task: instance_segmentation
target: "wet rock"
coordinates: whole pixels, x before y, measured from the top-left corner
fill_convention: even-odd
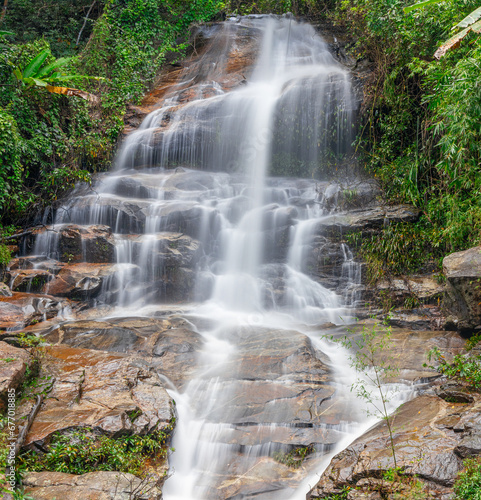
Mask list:
[[[15,293],[10,297],[0,297],[0,330],[17,330],[36,322],[55,317],[70,309],[71,305],[67,299],[60,299],[50,295],[26,293]]]
[[[478,429],[478,433],[475,432],[464,437],[455,449],[455,453],[462,458],[467,458],[469,457],[481,455],[481,435]]]
[[[90,320],[84,321],[68,322],[54,328],[43,336],[48,342],[56,344],[64,344],[74,347],[135,355],[148,359],[150,364],[160,373],[169,378],[176,386],[181,387],[192,374],[197,364],[197,357],[202,344],[200,335],[192,330],[192,325],[182,318],[176,317],[161,319],[132,317],[95,321]]]
[[[407,299],[414,298],[425,303],[435,304],[441,298],[445,291],[446,286],[438,281],[433,275],[412,275],[405,278],[394,278],[388,281],[381,281],[376,285],[377,293],[387,293],[393,302],[393,305],[403,305]]]
[[[71,298],[75,300],[81,300],[94,297],[100,292],[103,284],[109,279],[109,293],[119,289],[120,285],[118,278],[130,278],[138,273],[139,267],[132,264],[104,264],[80,263],[78,264],[68,264],[63,267],[53,280],[44,286],[43,291],[52,295]]]
[[[481,329],[481,247],[475,247],[468,250],[451,254],[444,258],[443,263],[443,270],[447,280],[447,287],[444,305],[449,311],[453,315],[458,319],[458,328],[461,330],[468,330]]]
[[[448,383],[440,386],[435,389],[437,395],[441,398],[448,402],[455,403],[474,403],[474,397],[468,393],[465,387],[457,384],[458,383]]]
[[[5,283],[1,283],[0,281],[0,297],[10,297],[12,296],[12,292],[8,286]]]
[[[415,476],[424,483],[428,491],[449,493],[458,473],[463,467],[460,453],[468,453],[468,449],[478,453],[479,439],[471,434],[472,429],[468,429],[465,423],[479,420],[480,403],[478,395],[474,403],[461,405],[448,403],[437,397],[428,395],[418,397],[402,406],[396,411],[392,420],[397,464],[404,469],[405,474]],[[376,478],[383,471],[394,467],[386,423],[382,422],[373,427],[343,451],[334,457],[315,488],[308,494],[307,499],[323,498],[329,495],[340,493],[343,487],[356,485],[361,478]]]
[[[130,198],[125,198],[113,195],[104,195],[100,197],[96,196],[88,195],[75,200],[75,205],[74,209],[81,211],[85,220],[89,220],[93,216],[92,212],[95,211],[97,221],[101,220],[104,225],[110,227],[117,233],[126,234],[133,233],[138,234],[144,232],[145,226],[146,216],[152,203],[146,200]]]
[[[154,265],[160,267],[194,267],[202,254],[200,242],[186,235],[179,233],[162,232],[154,235],[134,235],[126,238],[129,244],[133,261],[148,267],[154,267]]]
[[[62,262],[81,262],[106,263],[113,262],[115,248],[111,228],[107,226],[97,225],[60,224],[53,226],[46,226],[39,228],[34,228],[24,237],[22,245],[23,249],[31,253],[35,251],[55,258]],[[29,258],[30,262],[35,259],[40,257]]]
[[[140,479],[129,473],[100,471],[102,472],[93,472],[81,475],[76,475],[58,472],[28,472],[23,474],[22,481],[25,488],[25,494],[36,500],[78,500],[92,499],[99,500],[130,500],[134,497],[139,500],[161,500],[162,496],[160,491],[154,483]]]
[[[13,271],[10,274],[11,277],[10,284],[11,289],[16,292],[38,293],[43,290],[45,286],[53,277],[51,273],[45,270],[35,269],[29,269],[25,270]]]
[[[14,347],[4,342],[0,342],[0,412],[4,412],[7,407],[7,401],[10,389],[17,389],[22,382],[28,365],[32,362],[32,357],[26,350]]]
[[[24,445],[45,449],[56,432],[69,432],[77,428],[88,427],[98,432],[114,437],[124,434],[147,434],[157,430],[167,430],[173,417],[172,400],[162,386],[154,370],[143,360],[130,360],[123,355],[63,346],[47,347],[43,362],[41,376],[56,377],[52,389],[35,419]],[[26,414],[29,410],[30,403],[24,402],[19,409],[19,415]]]
[[[9,268],[10,276],[14,275],[16,271],[23,270],[40,270],[47,271],[52,274],[57,274],[62,268],[65,264],[60,262],[53,259],[48,258],[44,256],[23,256],[12,259],[9,264]]]
[[[323,219],[319,223],[319,231],[324,235],[335,238],[348,234],[359,232],[377,230],[382,228],[392,223],[407,222],[415,222],[419,219],[420,211],[414,207],[407,205],[379,207],[369,209],[362,209],[352,210],[343,214],[336,214]]]

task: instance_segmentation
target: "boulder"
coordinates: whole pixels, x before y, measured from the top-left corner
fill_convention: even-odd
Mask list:
[[[142,359],[132,360],[123,355],[63,346],[46,347],[40,377],[46,377],[46,386],[50,380],[54,380],[52,388],[35,419],[25,441],[25,446],[46,448],[54,434],[60,432],[66,433],[77,428],[87,427],[112,437],[124,434],[147,434],[159,430],[169,430],[174,416],[172,401],[160,382],[156,372]],[[19,417],[28,413],[32,402],[24,401],[17,411]]]
[[[319,222],[319,233],[332,238],[339,238],[347,234],[362,232],[367,232],[380,229],[392,223],[407,222],[416,222],[419,218],[420,214],[420,210],[410,205],[399,205],[395,206],[377,207],[351,210],[345,213],[332,215],[327,217]]]
[[[15,293],[10,297],[0,297],[0,330],[18,330],[23,328],[28,325],[47,319],[51,319],[60,315],[71,308],[70,302],[66,299],[60,299],[50,295],[27,293]]]
[[[25,269],[27,270],[10,271],[10,288],[15,292],[38,293],[42,291],[47,283],[53,278],[53,275],[49,272],[45,270],[35,269]]]
[[[28,472],[23,474],[22,478],[25,494],[35,500],[77,500],[93,499],[98,500],[130,500],[134,498],[140,500],[162,500],[162,494],[154,482],[143,480],[129,473],[101,471],[80,475],[76,475],[58,472]]]
[[[447,282],[447,287],[444,305],[447,310],[457,318],[458,326],[459,330],[465,330],[470,331],[481,328],[481,245],[465,251],[454,253],[444,258],[443,263],[443,269]]]
[[[0,342],[0,413],[2,413],[6,410],[8,397],[10,389],[17,389],[22,382],[27,368],[32,362],[32,356],[24,349],[14,347],[4,342]]]
[[[416,477],[424,483],[428,494],[449,494],[458,474],[463,468],[462,457],[481,453],[478,431],[481,420],[481,401],[478,394],[472,404],[449,403],[435,396],[423,395],[401,406],[394,414],[392,420],[397,466],[402,468],[404,474]],[[373,427],[340,453],[335,456],[317,484],[306,497],[310,499],[317,499],[340,493],[344,487],[363,489],[366,484],[366,479],[376,479],[382,472],[395,467],[386,422],[381,422]]]
[[[4,283],[0,282],[0,297],[10,297],[12,296],[12,292],[8,286]]]
[[[80,263],[78,264],[66,264],[54,278],[44,286],[43,291],[52,295],[71,298],[75,300],[81,300],[94,297],[99,294],[105,281],[109,280],[109,292],[111,293],[121,285],[116,282],[116,278],[124,278],[134,276],[139,270],[138,266],[131,264],[106,264]]]

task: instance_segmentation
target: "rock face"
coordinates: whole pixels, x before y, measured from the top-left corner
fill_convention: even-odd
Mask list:
[[[166,319],[146,318],[120,318],[97,321],[85,321],[67,322],[45,334],[45,339],[51,344],[63,344],[73,347],[127,354],[143,357],[160,373],[169,378],[176,386],[180,387],[192,376],[197,363],[197,359],[202,343],[200,335],[192,330],[192,325],[182,318],[178,317],[171,317]]]
[[[7,407],[7,402],[9,390],[18,388],[18,386],[22,383],[27,367],[32,361],[31,355],[25,350],[14,347],[4,342],[0,342],[0,412],[4,412]]]
[[[424,483],[427,489],[437,496],[449,493],[458,473],[462,468],[462,458],[480,454],[481,402],[478,395],[472,404],[449,403],[435,396],[424,395],[406,403],[397,410],[393,419],[394,437],[397,465],[403,468],[405,474],[414,475]],[[361,491],[369,486],[368,478],[378,478],[380,472],[394,467],[387,425],[383,422],[375,426],[340,453],[334,457],[315,488],[308,494],[307,499],[321,499],[333,494],[339,494],[344,486],[356,487]],[[365,498],[360,495],[351,498]]]
[[[58,432],[67,432],[78,427],[88,427],[107,435],[114,437],[123,434],[147,434],[157,430],[165,430],[170,424],[173,417],[172,401],[154,371],[142,360],[130,360],[121,355],[64,346],[55,346],[46,349],[46,357],[42,364],[42,373],[55,378],[49,397],[42,406],[32,426],[25,442],[26,446],[45,448],[53,435]],[[19,408],[20,414],[28,412],[29,402]]]
[[[162,496],[156,485],[140,479],[128,473],[112,472],[92,472],[80,476],[76,475],[57,472],[29,472],[23,475],[22,482],[25,488],[25,494],[36,500],[80,500],[130,500],[134,498],[140,500],[161,500]]]
[[[461,330],[472,330],[481,328],[481,247],[475,247],[468,250],[452,254],[444,258],[443,263],[443,268],[447,281],[447,291],[444,306],[457,318],[458,328]]]
[[[0,330],[19,330],[31,324],[47,319],[53,318],[63,311],[70,309],[71,305],[67,299],[56,298],[50,295],[27,293],[14,293],[11,298],[0,297]]]
[[[101,263],[110,263],[114,261],[115,247],[111,227],[103,225],[91,225],[61,224],[59,225],[42,227],[37,229],[33,228],[30,233],[24,237],[22,245],[24,249],[30,252],[35,251],[40,254],[46,254],[54,257],[61,262],[78,262]]]

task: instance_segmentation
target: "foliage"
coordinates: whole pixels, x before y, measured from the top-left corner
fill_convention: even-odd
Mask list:
[[[439,59],[446,54],[446,52],[454,48],[458,48],[461,41],[472,31],[476,33],[481,33],[481,21],[477,21],[481,18],[481,7],[480,7],[470,13],[453,28],[464,28],[463,30],[444,42],[442,46],[438,49],[434,55],[435,58]],[[408,7],[404,7],[404,12],[407,13],[417,9],[440,2],[444,0],[425,0]]]
[[[0,244],[0,268],[5,266],[10,262],[11,258],[11,253],[9,249],[6,245],[2,244]]]
[[[481,215],[481,195],[479,169],[481,158],[481,89],[479,83],[479,71],[481,64],[481,39],[470,35],[457,51],[448,53],[440,62],[431,60],[439,41],[449,38],[451,25],[459,23],[479,5],[479,0],[449,0],[404,14],[403,9],[412,2],[405,0],[344,0],[333,15],[337,23],[347,25],[355,34],[357,41],[350,53],[359,61],[366,57],[372,61],[374,72],[366,87],[367,101],[357,149],[371,173],[379,180],[389,203],[411,203],[420,208],[423,215],[411,231],[400,225],[390,226],[385,236],[366,245],[365,254],[371,254],[372,263],[380,264],[383,271],[377,277],[381,277],[386,272],[412,272],[422,267],[422,245],[427,249],[428,259],[438,263],[448,253],[465,249],[480,243]],[[398,264],[395,246],[406,237],[410,238],[413,259],[400,249]],[[408,269],[399,264],[409,261]]]
[[[21,44],[30,43],[37,39],[44,37],[52,47],[53,52],[57,57],[73,54],[83,47],[91,34],[94,22],[102,12],[104,1],[98,0],[90,13],[81,37],[79,47],[76,43],[79,34],[93,0],[34,0],[17,0],[9,2],[4,22],[6,28],[16,33],[17,39]]]
[[[112,438],[105,435],[97,435],[91,430],[86,428],[63,435],[59,434],[54,437],[48,451],[43,454],[27,451],[19,456],[19,470],[40,471],[55,471],[76,474],[82,474],[95,471],[115,471],[131,473],[135,475],[140,474],[148,458],[161,458],[166,456],[166,446],[168,435],[162,432],[158,431],[150,435],[142,436],[135,435]]]
[[[433,348],[428,353],[428,358],[429,362],[434,361],[435,365],[428,366],[449,378],[453,378],[465,382],[471,390],[481,391],[481,355],[469,353],[465,354],[456,354],[451,362],[448,362],[444,354],[437,348]]]
[[[302,447],[296,448],[288,452],[276,452],[273,457],[276,461],[285,465],[291,468],[300,468],[307,456],[315,452],[314,448],[311,446],[306,447]]]
[[[438,244],[442,231],[425,220],[417,224],[396,223],[390,225],[378,234],[366,235],[361,242],[358,250],[367,265],[367,274],[369,281],[375,282],[390,276],[407,274],[426,270],[433,271],[440,267],[443,253]]]
[[[456,495],[456,500],[481,500],[481,460],[480,456],[475,458],[469,458],[464,461],[464,471],[459,474],[454,486],[454,491]]]
[[[31,212],[53,202],[67,190],[80,182],[90,182],[91,173],[108,169],[116,147],[118,138],[124,127],[123,118],[128,102],[138,102],[155,79],[164,62],[171,62],[185,54],[191,23],[208,21],[225,6],[218,0],[98,0],[92,13],[83,34],[90,34],[89,43],[78,52],[78,56],[58,59],[54,56],[74,53],[72,45],[83,24],[86,9],[93,1],[43,0],[33,3],[26,0],[18,0],[7,9],[6,27],[16,32],[21,43],[14,43],[0,34],[0,40],[6,48],[0,56],[0,223],[18,223]],[[89,99],[92,93],[100,97],[100,102],[86,102],[76,97],[70,98],[38,90],[39,85],[50,91]],[[37,15],[39,11],[45,12],[45,17]],[[12,80],[12,65],[16,70]],[[105,79],[91,81],[99,76]],[[74,81],[76,89],[70,88]]]
[[[369,404],[368,413],[381,418],[386,424],[388,430],[390,446],[393,455],[394,467],[397,468],[396,454],[394,440],[394,430],[387,406],[391,397],[390,391],[385,384],[399,371],[395,364],[395,359],[392,353],[394,345],[391,339],[391,327],[386,326],[375,323],[371,326],[364,324],[359,333],[351,329],[350,336],[338,339],[328,337],[333,341],[338,343],[352,352],[349,358],[350,364],[361,376],[356,380],[351,389],[355,391],[358,397],[365,400]]]

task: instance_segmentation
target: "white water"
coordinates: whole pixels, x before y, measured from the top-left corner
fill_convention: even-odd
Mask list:
[[[304,175],[327,173],[326,158],[336,158],[348,153],[356,105],[348,73],[334,59],[312,27],[284,17],[234,20],[206,31],[205,36],[211,40],[203,56],[195,62],[163,102],[125,142],[117,160],[117,170],[100,178],[93,190],[73,199],[57,214],[56,223],[106,224],[115,232],[117,272],[97,299],[119,306],[115,315],[148,315],[162,309],[161,303],[184,300],[183,310],[205,340],[195,376],[181,391],[169,389],[177,404],[178,418],[171,460],[171,475],[164,487],[165,500],[192,500],[226,498],[301,499],[315,482],[331,455],[372,423],[349,389],[355,378],[345,352],[322,339],[324,323],[346,324],[358,298],[359,268],[345,244],[338,247],[338,277],[323,277],[328,255],[312,253],[321,248],[321,225],[329,211],[323,203],[332,187],[328,181],[268,177],[271,169],[303,165]],[[238,39],[246,31],[260,40],[257,61],[244,84],[228,93],[221,82]],[[313,438],[318,454],[295,473],[271,459],[275,452],[288,452],[294,447],[309,444]],[[56,257],[56,233],[48,232],[37,240],[36,253]],[[171,275],[183,271],[180,280],[186,283],[180,297],[173,297]],[[325,372],[310,374],[304,362],[318,367],[324,362]],[[195,96],[187,103],[182,100],[184,90],[192,88]],[[333,387],[334,395],[324,398],[324,385]],[[173,265],[179,251],[188,262]],[[329,421],[333,406],[338,420]],[[204,78],[193,85],[200,73]]]

